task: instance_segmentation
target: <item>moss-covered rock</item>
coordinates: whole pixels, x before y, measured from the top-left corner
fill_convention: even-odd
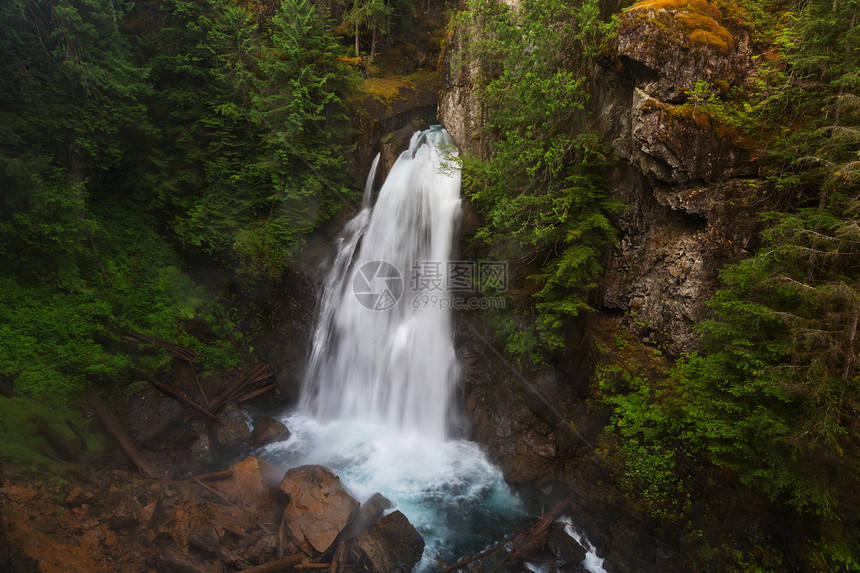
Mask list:
[[[414,119],[421,119],[428,123],[435,119],[438,93],[441,86],[438,75],[435,70],[421,70],[405,76],[376,77],[368,78],[359,83],[346,99],[346,104],[355,130],[359,133],[356,152],[351,163],[356,186],[362,186],[375,154],[379,149],[379,140],[385,134],[395,130]]]
[[[667,183],[686,184],[692,182],[713,182],[731,177],[745,177],[755,174],[755,166],[750,160],[750,152],[735,144],[736,137],[721,126],[712,126],[709,116],[658,101],[637,89],[634,96],[632,135],[634,146],[634,159],[643,173]]]
[[[618,35],[618,55],[643,78],[640,87],[650,95],[660,100],[677,102],[682,100],[686,91],[692,88],[698,80],[704,80],[725,89],[742,80],[751,67],[749,36],[743,32],[732,33],[724,24],[722,13],[717,6],[705,0],[643,0],[630,8],[622,15]]]

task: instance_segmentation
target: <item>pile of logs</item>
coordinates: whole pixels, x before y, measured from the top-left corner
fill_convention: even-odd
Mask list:
[[[200,358],[197,351],[179,344],[165,341],[137,333],[128,333],[124,336],[129,341],[146,344],[152,344],[163,348],[176,359],[187,361],[196,384],[202,403],[189,398],[180,389],[170,386],[147,374],[138,373],[139,377],[147,381],[154,387],[193,412],[221,425],[225,424],[224,420],[216,415],[222,407],[231,402],[240,403],[254,398],[275,388],[273,383],[263,384],[275,375],[269,365],[259,364],[239,374],[222,386],[221,390],[211,399],[207,395],[194,369],[194,363]],[[112,435],[123,450],[146,477],[158,477],[154,468],[141,454],[113,414],[100,398],[95,390],[91,389],[87,394],[87,400],[108,433]]]

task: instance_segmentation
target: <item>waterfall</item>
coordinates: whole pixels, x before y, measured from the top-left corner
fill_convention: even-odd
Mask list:
[[[454,236],[460,217],[460,173],[446,158],[457,156],[451,139],[443,129],[436,127],[413,135],[408,149],[400,155],[384,182],[373,206],[373,186],[380,156],[375,157],[366,185],[361,210],[346,224],[336,243],[336,253],[323,287],[298,409],[281,417],[293,433],[288,441],[265,446],[268,459],[284,468],[317,463],[333,469],[353,495],[362,502],[378,491],[391,500],[425,538],[424,556],[415,572],[438,571],[440,561],[454,562],[465,554],[479,552],[507,537],[526,516],[521,500],[511,492],[501,473],[477,444],[447,435],[453,412],[453,396],[459,373],[453,344],[452,317],[443,301]],[[606,573],[592,547],[583,566],[594,573]]]
[[[361,210],[346,224],[336,243],[336,255],[324,281],[298,408],[281,417],[293,433],[288,441],[266,446],[266,457],[283,468],[316,463],[333,469],[354,496],[362,502],[378,491],[391,500],[425,538],[425,556],[416,571],[438,570],[435,559],[453,561],[466,552],[476,552],[500,540],[525,513],[519,498],[511,492],[501,473],[477,444],[448,435],[455,409],[452,405],[459,373],[453,344],[452,317],[444,304],[430,304],[445,298],[445,276],[460,215],[460,173],[446,158],[457,156],[451,138],[443,129],[436,127],[413,135],[408,149],[399,156],[372,204],[377,156],[368,178]]]
[[[338,242],[338,252],[323,289],[319,314],[302,391],[300,409],[320,420],[359,420],[435,439],[446,438],[452,398],[458,375],[449,310],[423,303],[430,292],[439,299],[445,297],[445,275],[451,257],[453,236],[460,217],[460,172],[446,163],[445,153],[456,155],[450,136],[441,127],[414,133],[408,149],[399,156],[383,184],[374,207],[369,206],[378,155],[370,172],[362,211],[348,223]]]

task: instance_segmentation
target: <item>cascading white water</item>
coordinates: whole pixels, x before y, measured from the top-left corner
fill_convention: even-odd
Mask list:
[[[437,560],[452,562],[467,552],[477,552],[505,537],[525,514],[520,500],[510,491],[501,473],[476,444],[448,436],[458,371],[449,311],[440,305],[428,306],[425,301],[445,298],[445,275],[460,214],[460,173],[445,157],[457,153],[448,134],[438,127],[413,135],[408,150],[402,153],[380,189],[376,206],[372,206],[372,189],[379,157],[375,159],[368,178],[361,211],[347,223],[337,243],[337,253],[324,284],[298,410],[282,416],[292,433],[290,440],[265,447],[269,459],[287,468],[311,463],[325,465],[336,472],[353,495],[363,502],[377,491],[388,497],[424,537],[426,547],[418,572],[439,569]]]
[[[376,205],[370,211],[367,189],[364,208],[348,225],[340,240],[339,251],[324,287],[319,322],[316,328],[299,409],[321,420],[361,420],[435,439],[446,438],[451,399],[458,375],[449,310],[421,304],[421,295],[431,288],[436,296],[444,296],[444,276],[439,279],[413,275],[417,264],[444,272],[451,256],[454,231],[460,216],[460,170],[445,167],[444,153],[456,154],[452,140],[442,128],[414,133],[409,148],[400,155],[381,188]],[[368,190],[375,174],[370,173]]]
[[[524,515],[519,499],[510,491],[501,473],[476,444],[448,436],[458,372],[449,310],[423,304],[422,296],[430,292],[438,298],[444,297],[444,277],[412,276],[417,264],[424,263],[444,273],[453,249],[453,239],[460,215],[460,173],[445,157],[457,153],[447,132],[438,127],[413,135],[408,150],[401,154],[382,185],[375,205],[371,207],[377,157],[368,179],[361,211],[346,225],[336,245],[337,253],[324,283],[298,410],[282,416],[292,433],[290,440],[267,447],[266,455],[286,468],[315,462],[332,468],[356,497],[362,501],[379,491],[402,511],[425,539],[425,557],[417,570],[438,568],[433,558],[452,560],[465,551],[476,551],[504,535],[514,521]]]

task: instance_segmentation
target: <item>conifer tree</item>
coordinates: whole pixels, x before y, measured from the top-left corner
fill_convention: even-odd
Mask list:
[[[860,454],[860,391],[858,318],[860,314],[860,229],[857,221],[860,196],[860,71],[856,17],[860,3],[815,0],[798,16],[794,51],[786,55],[796,87],[786,92],[786,104],[806,120],[771,148],[776,168],[772,179],[776,204],[791,206],[786,210],[764,214],[763,248],[751,258],[721,272],[725,287],[711,301],[716,317],[700,325],[706,343],[703,352],[692,357],[681,371],[683,405],[693,424],[688,437],[705,447],[714,462],[735,469],[743,482],[809,512],[830,517],[848,527],[860,509],[851,489],[860,477],[856,460]],[[831,548],[832,555],[855,555],[848,559],[857,566],[860,546]],[[837,536],[834,547],[845,541]]]

